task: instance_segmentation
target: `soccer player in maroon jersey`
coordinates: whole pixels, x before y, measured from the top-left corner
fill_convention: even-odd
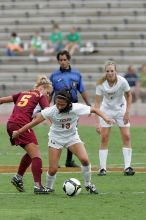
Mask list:
[[[31,163],[31,170],[33,175],[34,181],[34,194],[48,194],[49,190],[42,186],[41,180],[42,168],[42,162],[40,153],[37,139],[33,130],[29,129],[17,138],[12,140],[12,134],[14,130],[17,130],[32,120],[33,111],[37,105],[40,105],[41,109],[43,109],[49,106],[49,99],[47,94],[51,92],[52,88],[50,81],[48,80],[46,76],[40,76],[37,81],[34,89],[28,91],[24,91],[10,96],[0,98],[0,104],[14,102],[14,106],[13,111],[7,123],[7,131],[10,137],[10,141],[12,145],[16,145],[22,147],[26,153],[22,158],[19,166],[17,174],[12,178],[11,182],[16,188],[20,192],[25,192],[22,179],[24,174],[26,170]]]

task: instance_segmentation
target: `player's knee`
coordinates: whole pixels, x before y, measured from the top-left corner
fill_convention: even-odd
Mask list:
[[[49,173],[51,176],[55,175],[58,169],[58,167],[49,167]]]
[[[107,142],[109,138],[109,135],[106,134],[102,134],[101,137],[101,141],[103,142]]]
[[[108,143],[108,138],[105,136],[104,138],[103,136],[101,140],[102,144],[104,144],[104,145]]]
[[[89,161],[88,158],[81,158],[81,160],[80,160],[82,165],[84,166],[88,166],[89,165]]]
[[[127,142],[125,143],[130,142],[130,134],[129,136],[128,134],[124,136],[124,141]]]

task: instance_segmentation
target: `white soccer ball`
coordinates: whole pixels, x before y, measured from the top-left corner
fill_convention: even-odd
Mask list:
[[[80,194],[81,190],[81,185],[80,181],[74,178],[72,178],[65,180],[65,182],[63,184],[63,189],[66,194],[66,195],[70,196],[74,196]]]

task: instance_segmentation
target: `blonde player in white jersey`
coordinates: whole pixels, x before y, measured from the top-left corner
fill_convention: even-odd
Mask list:
[[[115,61],[110,60],[105,63],[105,76],[98,80],[96,88],[96,99],[95,104],[96,108],[100,108],[101,111],[105,113],[111,118],[115,120],[117,125],[118,125],[120,130],[123,143],[123,148],[122,148],[124,160],[125,167],[124,168],[124,175],[132,176],[132,175],[136,174],[131,166],[132,148],[131,147],[130,132],[129,113],[132,100],[132,97],[129,85],[125,78],[117,74],[117,71]],[[106,161],[107,163],[108,149],[108,143],[110,132],[112,125],[107,124],[102,118],[97,118],[96,132],[100,133],[101,139],[99,153],[100,169],[98,175],[102,176],[106,175],[107,166]]]
[[[55,99],[55,104],[51,107],[45,108],[47,109],[41,111],[32,122],[23,127],[17,131],[13,131],[13,138],[17,137],[21,133],[28,129],[33,127],[40,123],[46,119],[50,119],[52,123],[50,128],[49,135],[48,149],[49,159],[49,169],[46,176],[46,187],[52,192],[53,187],[56,177],[56,173],[58,169],[58,165],[61,154],[63,148],[69,148],[77,156],[80,161],[82,165],[82,171],[84,179],[84,184],[87,191],[92,194],[98,194],[95,185],[91,184],[91,165],[89,161],[87,153],[83,143],[80,139],[77,129],[77,122],[80,115],[83,115],[93,113],[97,114],[105,120],[108,125],[114,122],[98,109],[94,107],[92,107],[78,103],[71,103],[71,94],[67,90],[63,90],[58,92]]]

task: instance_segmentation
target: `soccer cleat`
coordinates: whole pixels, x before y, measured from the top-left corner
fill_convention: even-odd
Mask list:
[[[124,175],[127,176],[132,176],[136,173],[135,172],[132,167],[129,167],[124,170]]]
[[[34,193],[37,194],[48,194],[54,191],[54,190],[48,188],[43,186],[37,187],[38,186],[34,186]]]
[[[47,189],[49,193],[51,193],[55,192],[55,190],[50,188],[46,186],[45,188]]]
[[[96,189],[95,185],[91,184],[85,187],[87,191],[91,194],[98,194],[97,190]]]
[[[23,185],[23,181],[20,179],[19,179],[15,176],[14,176],[11,181],[11,182],[16,188],[19,192],[25,192]]]
[[[65,166],[68,167],[80,167],[80,166],[76,164],[74,160],[70,161],[66,161],[66,162]]]
[[[100,169],[99,173],[97,174],[100,176],[105,176],[106,174],[106,170],[104,169]]]

